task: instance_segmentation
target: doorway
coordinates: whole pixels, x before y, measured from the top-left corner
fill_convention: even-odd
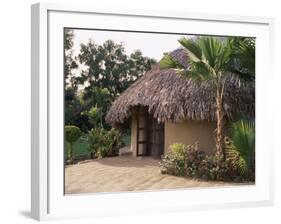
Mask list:
[[[148,108],[139,106],[137,110],[137,151],[136,155],[139,156],[153,156],[158,157],[164,154],[164,123],[158,123],[156,119],[151,115],[148,112]]]

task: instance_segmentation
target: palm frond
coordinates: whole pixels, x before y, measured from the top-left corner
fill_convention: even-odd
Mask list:
[[[245,37],[229,37],[228,40],[228,44],[231,48],[231,59],[229,62],[229,68],[232,72],[236,74],[243,80],[253,80],[255,77],[255,38]]]
[[[254,166],[255,144],[255,126],[254,121],[242,119],[232,124],[231,133],[231,141],[225,148],[226,157],[230,160],[234,168],[238,170],[241,175],[247,175],[254,172]]]
[[[228,160],[230,160],[232,167],[240,173],[240,175],[245,176],[248,174],[249,167],[248,166],[247,162],[244,157],[241,156],[239,152],[235,147],[232,146],[225,149],[225,153]]]
[[[254,148],[255,138],[255,126],[253,121],[247,120],[239,120],[241,121],[235,122],[232,125],[232,139],[234,144],[241,154],[246,155],[250,152],[248,151],[251,150]]]
[[[159,64],[161,69],[171,69],[169,68],[178,69],[185,69],[185,67],[174,59],[170,54],[167,54],[161,59]]]
[[[217,38],[215,37],[201,37],[198,42],[198,43],[200,47],[201,48],[206,60],[207,60],[209,65],[214,68],[216,66],[219,56],[223,53],[225,45]]]
[[[202,58],[202,51],[200,47],[196,42],[191,40],[184,37],[183,37],[178,40],[178,41],[185,49],[186,50],[189,57],[193,62],[199,62]]]
[[[193,80],[206,81],[211,81],[213,78],[213,71],[211,67],[207,64],[201,61],[197,62],[195,62],[191,63],[191,65],[189,69],[186,74],[187,74],[187,77],[193,79]]]

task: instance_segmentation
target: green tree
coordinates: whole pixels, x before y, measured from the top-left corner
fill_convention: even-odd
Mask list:
[[[67,29],[67,27],[64,31],[64,49],[66,50],[70,50],[73,46],[73,41],[74,33],[72,29]]]
[[[188,39],[184,37],[179,39],[179,43],[183,46],[187,54],[189,67],[187,68],[175,60],[171,55],[167,54],[160,60],[160,67],[163,69],[173,68],[182,76],[201,82],[207,82],[212,84],[216,97],[216,135],[216,152],[219,157],[224,157],[223,144],[223,137],[224,117],[223,100],[225,88],[225,83],[229,75],[233,72],[235,58],[236,56],[236,62],[240,56],[234,52],[234,46],[233,41],[229,40],[229,41],[215,37],[199,37],[195,39]],[[236,63],[237,66],[243,65],[241,61]],[[253,57],[251,60],[255,60]],[[232,67],[230,66],[232,62]]]
[[[77,83],[75,77],[72,70],[78,68],[78,65],[74,57],[73,56],[73,52],[72,48],[74,43],[73,42],[74,34],[73,29],[65,29],[64,32],[64,62],[65,60],[64,66],[64,70],[65,88],[68,88],[70,85],[70,87],[75,89],[76,91],[77,87]]]
[[[88,117],[88,119],[90,123],[93,127],[103,127],[102,115],[102,111],[101,108],[97,107],[97,105],[93,107],[88,111],[87,110],[86,114]]]
[[[81,132],[79,128],[73,125],[67,125],[69,126],[65,126],[64,131],[65,129],[65,139],[68,144],[68,151],[67,155],[68,161],[72,161],[73,159],[73,144],[80,138],[81,134]]]
[[[103,89],[106,88],[109,92],[112,99],[119,95],[133,83],[137,79],[141,76],[147,71],[151,69],[152,64],[154,64],[155,60],[143,56],[140,50],[137,50],[130,55],[131,56],[126,55],[125,49],[122,44],[118,44],[111,40],[106,41],[101,45],[96,44],[92,39],[86,44],[81,44],[80,53],[78,57],[81,64],[82,64],[87,68],[82,71],[81,76],[77,77],[77,81],[82,85],[87,84],[90,88],[95,87]]]
[[[66,125],[73,124],[77,125],[79,122],[79,120],[78,119],[83,109],[80,101],[78,97],[75,89],[71,87],[67,87],[65,90],[64,99],[65,97],[65,123]]]
[[[92,159],[95,155],[95,157],[102,158],[109,155],[114,155],[118,154],[118,152],[119,148],[123,146],[123,143],[121,137],[121,133],[117,130],[113,128],[109,130],[103,129],[105,128],[94,128],[90,130],[88,136],[90,148],[89,149]]]
[[[107,124],[105,124],[104,119],[106,113],[110,107],[111,105],[112,100],[109,91],[105,88],[100,88],[93,86],[89,86],[84,89],[81,99],[83,104],[84,110],[81,115],[87,115],[88,117],[89,123],[91,124],[91,128],[100,126],[103,127],[107,128]],[[98,115],[98,119],[97,120],[97,115]],[[98,110],[98,114],[97,113]]]
[[[78,87],[76,79],[73,71],[79,66],[73,56],[73,52],[72,48],[74,43],[73,44],[74,33],[72,29],[65,29],[64,32],[64,62],[65,60],[64,69],[64,78],[65,86],[64,84],[65,92],[64,96],[65,104],[65,125],[68,125],[73,124],[82,128],[82,129],[86,129],[85,120],[88,120],[81,116],[81,114],[82,110],[83,112],[83,108],[78,96],[77,91]]]

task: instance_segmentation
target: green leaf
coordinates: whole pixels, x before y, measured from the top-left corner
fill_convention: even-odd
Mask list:
[[[226,155],[227,158],[231,161],[233,166],[239,171],[241,175],[246,175],[250,172],[254,173],[253,172],[254,166],[253,161],[254,163],[255,145],[255,125],[253,121],[248,120],[244,120],[242,119],[232,124],[231,135],[231,144],[225,149]]]
[[[199,45],[195,42],[191,40],[184,37],[183,37],[178,40],[178,41],[184,48],[185,46],[185,48],[190,59],[195,62],[199,62],[202,58],[202,51]]]
[[[168,69],[172,68],[177,69],[184,69],[184,66],[177,62],[171,55],[167,54],[161,59],[159,64],[161,69]]]
[[[202,81],[200,82],[207,81],[213,81],[212,72],[210,72],[206,66],[202,63],[195,63],[189,67],[191,68],[189,69],[174,69],[181,77],[194,80],[195,81]]]

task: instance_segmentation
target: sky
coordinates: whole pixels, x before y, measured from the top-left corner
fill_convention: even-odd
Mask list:
[[[117,43],[123,43],[123,45],[127,54],[131,53],[135,50],[140,49],[144,55],[156,59],[158,62],[162,57],[164,52],[169,52],[174,50],[180,46],[177,40],[183,35],[169,34],[140,33],[129,32],[109,31],[87,30],[78,29],[74,29],[74,42],[73,51],[74,55],[78,55],[80,48],[80,43],[87,43],[89,39],[93,39],[96,43],[101,44],[105,41],[110,39]]]

